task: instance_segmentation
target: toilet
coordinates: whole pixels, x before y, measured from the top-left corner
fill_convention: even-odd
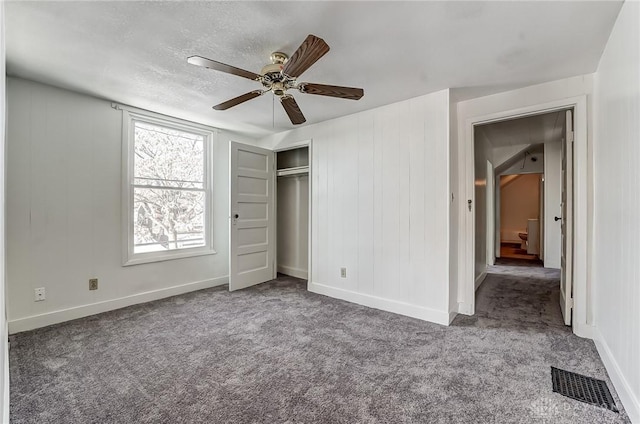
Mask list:
[[[521,240],[522,240],[521,247],[522,250],[528,250],[527,242],[528,238],[528,233],[519,232],[518,235]]]

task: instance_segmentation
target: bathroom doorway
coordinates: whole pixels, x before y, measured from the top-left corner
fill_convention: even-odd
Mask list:
[[[540,261],[541,231],[540,219],[541,215],[541,185],[544,180],[544,173],[529,173],[527,174],[512,174],[500,176],[500,200],[497,206],[500,210],[500,227],[499,231],[500,241],[500,257],[532,261]]]

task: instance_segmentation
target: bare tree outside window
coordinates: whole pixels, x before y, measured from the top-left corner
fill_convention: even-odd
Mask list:
[[[205,216],[206,210],[205,175],[205,141],[202,135],[190,133],[145,122],[134,121],[134,170],[133,195],[134,253],[154,252],[205,246]]]

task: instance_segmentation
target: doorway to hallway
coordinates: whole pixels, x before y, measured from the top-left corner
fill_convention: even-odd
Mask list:
[[[567,164],[572,162],[573,127],[571,110],[562,109],[554,111],[475,125],[473,129],[475,186],[474,233],[475,290],[479,289],[491,272],[496,271],[493,267],[495,260],[510,258],[522,261],[529,260],[545,269],[557,271],[561,277],[555,282],[561,292],[556,304],[562,312],[566,324],[571,325],[571,278],[572,262],[570,245],[572,225],[570,209],[571,203],[571,171]],[[524,268],[517,273],[522,275],[532,269]],[[495,266],[505,266],[500,260]]]

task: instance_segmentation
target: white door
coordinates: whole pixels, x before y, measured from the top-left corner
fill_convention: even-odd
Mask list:
[[[565,138],[562,144],[562,168],[561,227],[561,239],[562,243],[561,262],[560,303],[565,324],[571,326],[572,308],[572,248],[573,236],[572,232],[573,228],[572,222],[573,212],[573,194],[572,190],[573,186],[573,172],[572,168],[573,162],[573,127],[572,110],[566,111],[566,123]]]
[[[271,280],[275,277],[275,220],[274,195],[275,179],[274,152],[256,147],[235,142],[230,142],[230,266],[229,291],[241,289]]]

